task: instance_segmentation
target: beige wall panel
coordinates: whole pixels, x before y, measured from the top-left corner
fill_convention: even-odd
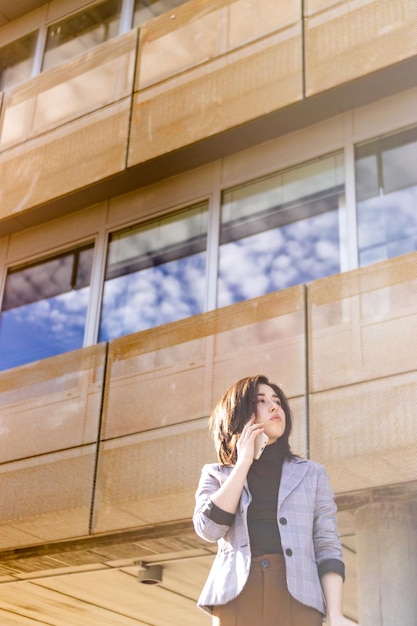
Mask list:
[[[122,225],[130,222],[137,223],[138,218],[150,217],[165,211],[171,211],[177,207],[182,207],[208,198],[213,192],[215,184],[216,164],[211,163],[179,175],[167,178],[157,183],[109,200],[107,224],[109,228]]]
[[[0,465],[0,489],[2,496],[2,504],[0,518],[0,549],[4,549],[43,542],[88,535],[90,508],[93,485],[95,462],[95,446],[91,446],[40,456],[29,459]]]
[[[336,116],[326,121],[253,147],[226,157],[222,161],[221,182],[222,186],[232,186],[241,182],[245,182],[266,174],[283,170],[307,161],[341,149],[344,144],[344,133],[343,116]]]
[[[105,344],[99,345],[64,354],[0,373],[0,429],[3,444],[0,453],[0,463],[92,443],[97,440],[100,415],[105,357]]]
[[[127,97],[132,91],[134,62],[136,50],[136,31],[132,31],[127,34],[112,40],[66,63],[64,72],[61,66],[41,74],[10,91],[4,99],[0,121],[0,147],[7,147],[43,133],[49,129],[56,128],[64,123]]]
[[[0,22],[1,26],[0,31],[0,39],[1,45],[5,45],[20,38],[33,31],[41,27],[44,21],[46,8],[45,5],[15,20],[2,24],[4,18],[0,17]]]
[[[372,139],[381,134],[397,131],[400,123],[402,127],[405,127],[417,124],[417,87],[414,89],[407,90],[393,96],[354,110],[352,115],[353,127],[353,140],[356,142]]]
[[[224,53],[300,21],[301,17],[299,1],[295,0],[285,0],[278,3],[274,0],[264,0],[260,3],[249,0],[194,0],[176,8],[145,24],[140,31],[140,44],[139,59],[135,89],[139,90],[214,58]]]
[[[205,366],[205,347],[208,340],[204,337],[193,340],[189,323],[189,330],[186,336],[177,338],[178,343],[158,347],[158,333],[164,333],[164,327],[152,331],[129,336],[125,341],[119,340],[110,343],[108,363],[103,430],[102,435],[105,439],[143,431],[171,424],[198,418],[208,414],[209,408],[207,397],[210,386],[210,373]],[[141,341],[155,337],[155,348],[142,351]],[[180,323],[178,330],[184,326]],[[200,393],[194,393],[197,388]],[[164,401],[160,402],[162,396]]]
[[[48,2],[47,18],[48,22],[51,22],[59,19],[70,13],[75,12],[79,10],[84,7],[92,4],[93,0],[52,0]]]
[[[305,371],[305,346],[304,327],[305,323],[302,288],[296,288],[277,293],[274,316],[269,319],[261,319],[236,328],[229,328],[223,331],[218,330],[214,338],[214,348],[215,368],[213,372],[213,384],[218,396],[236,380],[245,376],[262,373],[282,386],[287,395],[291,397],[304,394],[306,388]],[[294,309],[285,311],[285,297],[292,298]],[[256,300],[247,304],[256,307]],[[231,306],[228,313],[233,316],[233,310]]]
[[[130,100],[128,99],[72,122],[54,131],[0,154],[0,179],[2,183],[0,190],[0,220],[22,212],[32,207],[93,183],[98,180],[119,172],[124,169],[127,143],[130,108]]]
[[[416,417],[417,405],[417,371],[347,387],[342,387],[310,396],[310,446],[312,459],[324,464],[329,472],[336,492],[340,493],[417,480],[417,421]]]
[[[305,372],[303,367],[304,357],[304,338],[301,332],[297,337],[295,330],[303,320],[303,314],[292,314],[252,325],[216,336],[215,349],[216,366],[213,377],[213,383],[219,394],[240,378],[261,373],[281,385],[287,394],[291,396],[304,392],[305,387]],[[284,337],[287,329],[289,337]]]
[[[292,452],[307,458],[307,401],[306,396],[301,396],[303,397],[289,398],[289,402],[292,415],[292,430],[289,441]],[[283,385],[283,389],[286,393],[286,389]]]
[[[224,49],[224,42],[227,26],[227,6],[231,0],[194,0],[178,7],[143,25],[140,30],[140,43],[135,90],[139,90],[218,56]]]
[[[157,429],[143,435],[129,436],[101,444],[98,469],[93,532],[104,532],[118,529],[189,518],[192,516],[195,492],[203,463],[215,461],[214,448],[209,436],[206,419],[198,422]],[[161,388],[159,398],[165,394]]]
[[[33,256],[40,255],[75,244],[79,245],[83,239],[91,240],[98,231],[106,210],[106,202],[58,219],[50,221],[39,226],[24,230],[11,235],[7,252],[6,264],[10,264],[29,259]]]
[[[228,48],[232,49],[239,46],[287,27],[301,20],[301,3],[297,0],[281,0],[278,2],[275,0],[262,0],[261,2],[250,0],[240,0],[230,3],[229,10]]]
[[[304,0],[304,15],[307,16],[313,15],[319,12],[332,7],[343,2],[347,3],[346,0]],[[368,0],[358,0],[363,4]]]
[[[302,80],[301,43],[300,27],[296,26],[270,38],[223,57],[194,70],[181,77],[167,81],[160,85],[136,94],[133,109],[129,162],[129,166],[140,163],[180,148],[243,123],[301,99]]]
[[[306,95],[312,95],[411,57],[417,54],[416,24],[417,20],[417,3],[410,0],[378,0],[363,2],[352,0],[337,5],[329,10],[307,19],[305,39],[306,59]]]
[[[308,286],[309,328],[309,355],[310,389],[314,392],[353,383],[413,370],[416,366],[415,351],[417,340],[417,253],[407,255],[344,274],[313,282]]]
[[[207,416],[224,390],[238,379],[245,376],[263,373],[282,384],[290,397],[304,394],[305,388],[304,289],[300,286],[146,331],[114,340],[109,345],[102,437],[107,439],[144,431]]]

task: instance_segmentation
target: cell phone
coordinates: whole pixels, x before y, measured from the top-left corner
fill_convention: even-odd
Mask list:
[[[254,458],[255,460],[259,459],[262,453],[265,448],[268,441],[268,437],[265,433],[261,433],[256,437],[255,441],[255,445]]]

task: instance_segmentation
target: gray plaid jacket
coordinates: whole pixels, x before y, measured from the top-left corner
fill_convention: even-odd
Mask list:
[[[325,605],[318,570],[319,564],[332,559],[343,561],[342,549],[336,525],[336,508],[333,492],[325,468],[317,463],[299,458],[284,461],[278,500],[277,519],[286,518],[287,523],[280,526],[281,539],[286,566],[287,586],[292,596],[302,603],[315,608],[325,614]],[[198,607],[212,613],[212,606],[227,603],[241,592],[248,578],[251,556],[247,526],[247,511],[252,498],[246,483],[232,526],[217,524],[205,514],[211,496],[224,481],[233,468],[217,464],[208,464],[203,467],[196,495],[196,504],[193,517],[194,526],[197,534],[208,542],[218,542],[218,551],[207,580],[198,601]]]

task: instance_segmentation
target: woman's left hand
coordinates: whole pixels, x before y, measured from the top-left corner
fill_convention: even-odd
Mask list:
[[[343,579],[337,572],[329,571],[322,576],[321,580],[326,602],[328,612],[327,617],[326,626],[357,626],[357,622],[343,616]]]
[[[347,618],[342,615],[338,616],[334,616],[331,620],[329,617],[326,623],[326,626],[358,626],[358,623],[351,620],[351,619]]]

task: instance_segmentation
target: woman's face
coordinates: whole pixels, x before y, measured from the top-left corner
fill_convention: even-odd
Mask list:
[[[264,432],[269,438],[268,444],[274,443],[278,439],[284,434],[286,424],[285,413],[281,405],[281,401],[273,389],[268,384],[259,384],[257,388],[257,407],[255,417],[255,422],[264,425]]]

